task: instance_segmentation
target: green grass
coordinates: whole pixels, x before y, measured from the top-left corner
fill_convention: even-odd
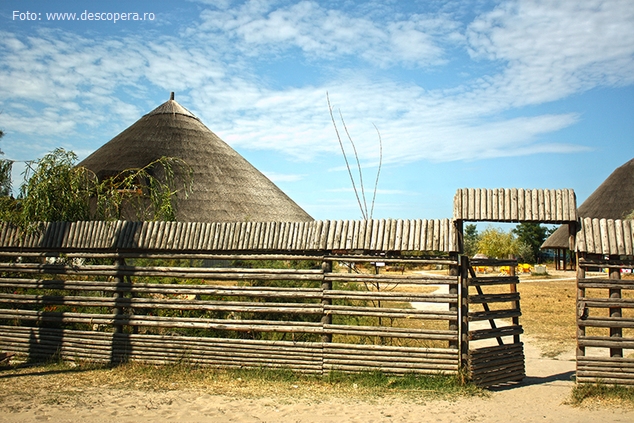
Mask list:
[[[607,403],[612,403],[628,407],[634,407],[634,387],[628,387],[599,383],[594,384],[579,384],[574,387],[571,394],[571,404],[579,406],[586,404]]]

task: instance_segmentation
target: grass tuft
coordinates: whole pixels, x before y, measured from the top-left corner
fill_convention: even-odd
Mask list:
[[[594,384],[579,384],[574,387],[571,394],[571,404],[577,406],[588,405],[611,404],[630,408],[634,407],[634,387],[627,387],[615,385],[611,385],[600,383]]]

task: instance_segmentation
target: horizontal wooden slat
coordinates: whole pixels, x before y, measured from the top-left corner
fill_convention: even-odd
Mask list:
[[[377,275],[365,274],[351,274],[327,273],[324,278],[328,281],[343,281],[348,282],[371,283],[400,284],[414,284],[427,285],[450,284],[458,284],[456,276],[442,276],[436,277],[424,275],[418,276],[404,276],[394,275],[387,273]]]
[[[634,289],[634,280],[611,279],[585,278],[581,279],[577,278],[578,288],[589,288],[612,289]]]
[[[479,277],[475,278],[469,278],[469,286],[485,286],[500,285],[517,284],[520,282],[519,277],[515,276],[505,277]]]
[[[486,303],[512,302],[520,301],[520,297],[519,293],[507,293],[505,294],[489,294],[475,295],[469,296],[469,303],[479,304]]]
[[[170,277],[195,279],[204,278],[222,280],[257,279],[308,280],[319,281],[323,279],[323,272],[319,270],[270,269],[225,268],[171,267],[140,267],[124,265],[83,265],[79,266],[50,264],[24,263],[0,263],[0,271],[43,274],[109,276]]]
[[[268,332],[277,332],[324,333],[320,323],[292,321],[246,320],[233,320],[198,318],[151,316],[139,315],[94,314],[67,312],[46,312],[27,310],[0,310],[0,318],[28,320],[37,323],[70,323],[110,325],[122,325],[169,328],[190,328],[222,330],[245,332],[255,331]]]
[[[331,290],[324,292],[324,298],[329,299],[365,300],[376,300],[406,302],[419,302],[442,303],[450,303],[458,301],[457,295],[447,294],[426,294],[408,293],[396,291],[385,291],[381,292],[373,291],[353,291]]]
[[[476,312],[470,312],[468,315],[468,321],[479,321],[497,319],[503,319],[507,318],[520,317],[522,314],[520,310],[514,309],[507,310],[499,310]]]
[[[618,317],[605,317],[601,318],[597,317],[590,317],[592,318],[580,319],[577,320],[578,326],[585,327],[599,327],[630,328],[634,328],[634,318]]]
[[[634,269],[634,264],[632,261],[610,260],[589,259],[585,258],[581,258],[579,261],[579,266],[583,268],[603,268],[608,269],[612,268],[617,269]]]
[[[592,298],[582,297],[578,298],[578,302],[584,303],[586,307],[607,308],[611,307],[634,308],[634,299],[628,298]]]
[[[358,326],[336,325],[324,325],[324,332],[330,334],[366,336],[392,337],[399,338],[424,339],[433,340],[456,340],[458,336],[457,331],[445,330],[428,330],[405,328],[374,326]]]
[[[499,328],[493,329],[485,329],[469,331],[468,338],[473,341],[478,340],[489,339],[522,334],[523,330],[521,326],[507,326]]]
[[[323,314],[323,305],[312,303],[248,302],[222,301],[202,301],[198,300],[169,298],[161,299],[152,298],[98,297],[34,295],[4,294],[0,293],[0,304],[25,304],[36,306],[61,305],[83,307],[131,307],[135,309],[145,309],[149,308],[187,310],[240,312],[263,313]]]
[[[323,308],[326,313],[333,315],[362,316],[375,317],[397,318],[435,320],[455,320],[457,317],[457,311],[435,311],[411,309],[404,309],[377,307],[360,307],[350,306],[324,305]]]
[[[577,340],[579,346],[586,347],[594,347],[615,348],[619,348],[634,349],[634,338],[616,337],[583,336],[579,336]]]

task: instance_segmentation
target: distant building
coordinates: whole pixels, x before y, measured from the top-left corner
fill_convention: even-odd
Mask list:
[[[578,208],[578,216],[582,218],[588,217],[592,218],[623,219],[634,211],[634,158],[615,170]],[[568,225],[560,226],[542,245],[540,249],[548,249],[556,251],[556,265],[562,267],[559,262],[563,261],[563,267],[566,268],[566,262],[572,263],[572,257],[568,258],[569,251],[568,236]]]

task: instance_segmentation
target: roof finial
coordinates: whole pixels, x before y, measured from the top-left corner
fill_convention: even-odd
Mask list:
[[[174,94],[176,93],[172,92],[171,92],[170,96],[170,100],[174,100]]]

